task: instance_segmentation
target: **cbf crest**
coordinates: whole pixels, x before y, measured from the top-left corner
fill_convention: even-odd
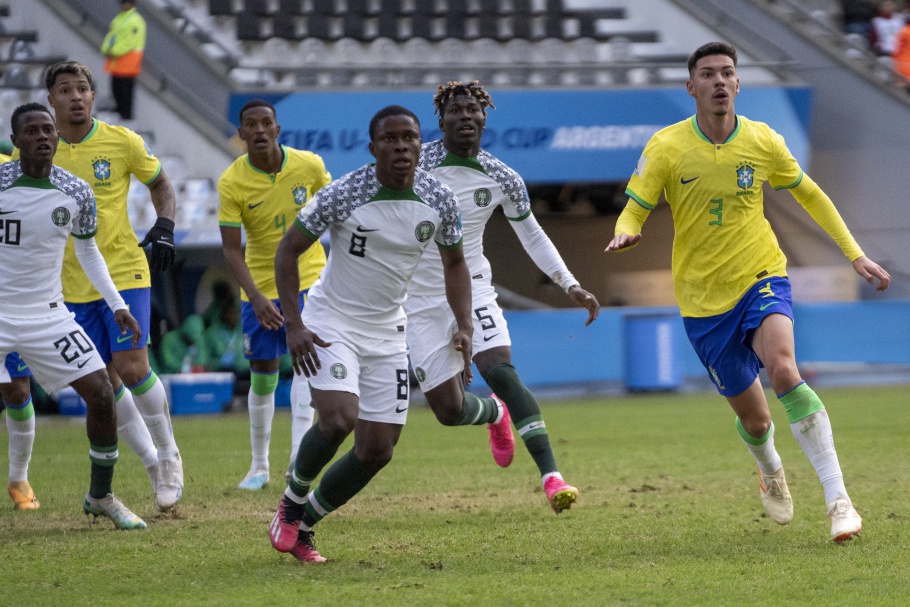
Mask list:
[[[102,183],[97,183],[93,185],[100,185],[110,180],[111,176],[111,163],[109,159],[101,157],[94,159],[92,164],[93,174],[96,180]]]
[[[474,200],[475,204],[479,207],[487,207],[490,203],[492,199],[492,195],[489,189],[485,188],[481,188],[476,190],[474,194]]]
[[[737,185],[744,190],[749,189],[754,184],[754,168],[747,164],[744,164],[738,168],[736,172],[737,178]]]
[[[294,201],[297,206],[301,206],[305,204],[307,200],[307,191],[306,187],[302,186],[298,186],[293,189],[293,193]]]
[[[418,241],[422,243],[427,242],[433,235],[435,231],[435,227],[433,223],[429,221],[422,221],[417,226],[415,230],[415,235]]]

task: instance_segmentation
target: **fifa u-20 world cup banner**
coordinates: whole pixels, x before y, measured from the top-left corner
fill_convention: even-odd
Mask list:
[[[681,87],[633,90],[489,90],[496,108],[489,110],[482,146],[518,171],[529,183],[594,182],[627,181],[647,141],[657,130],[694,115],[694,100]],[[390,104],[401,105],[413,111],[421,121],[422,139],[427,142],[441,137],[432,102],[434,90],[420,91],[310,92],[284,95],[243,93],[232,96],[228,119],[236,124],[239,109],[251,98],[263,98],[275,105],[281,130],[281,144],[318,153],[335,178],[373,160],[368,149],[368,123],[376,111]],[[759,87],[742,89],[736,100],[736,113],[767,123],[785,138],[792,153],[804,168],[808,167],[811,90],[805,87]]]

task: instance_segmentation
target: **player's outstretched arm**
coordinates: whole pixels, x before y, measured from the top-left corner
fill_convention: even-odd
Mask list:
[[[594,295],[581,288],[580,285],[574,285],[568,289],[568,296],[579,306],[588,309],[589,315],[584,326],[590,325],[593,321],[597,319],[599,313],[600,305],[598,301]]]
[[[323,340],[305,326],[301,320],[298,296],[300,283],[299,279],[298,258],[313,245],[314,241],[306,236],[297,227],[291,227],[283,237],[276,252],[275,262],[276,284],[282,308],[285,312],[288,351],[296,374],[302,374],[307,377],[316,375],[321,366],[315,346],[327,347],[332,344]]]
[[[460,245],[453,249],[440,248],[444,272],[447,300],[456,320],[457,329],[453,337],[453,344],[456,350],[462,353],[464,365],[464,380],[466,385],[470,385],[473,374],[471,365],[473,353],[473,322],[471,314],[471,307],[472,297],[470,273],[463,254],[463,249]]]
[[[875,285],[875,279],[879,280],[875,290],[884,291],[890,286],[890,274],[875,262],[865,256],[861,256],[852,262],[854,270],[870,284]]]

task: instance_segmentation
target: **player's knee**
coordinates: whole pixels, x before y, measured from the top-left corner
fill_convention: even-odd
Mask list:
[[[323,415],[320,413],[318,421],[319,429],[326,441],[333,445],[340,445],[353,430],[356,422],[356,418],[350,419],[346,416],[341,414]]]
[[[10,384],[4,384],[2,390],[0,390],[0,395],[5,403],[14,406],[24,405],[27,401],[30,395],[30,383],[27,377],[22,378],[13,378]]]
[[[393,455],[393,445],[375,445],[368,448],[355,448],[355,454],[357,458],[363,465],[367,469],[374,473],[379,471],[391,462]]]
[[[770,415],[757,414],[753,415],[740,416],[740,421],[744,430],[750,435],[756,437],[763,437],[769,430],[771,423]]]
[[[123,382],[128,386],[136,386],[146,379],[149,373],[150,369],[147,364],[143,364],[137,362],[119,366],[117,370]]]
[[[772,388],[776,394],[784,393],[796,385],[802,380],[797,366],[794,360],[781,360],[765,366]]]

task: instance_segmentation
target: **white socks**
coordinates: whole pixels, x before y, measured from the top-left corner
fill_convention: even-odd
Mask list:
[[[795,438],[815,469],[824,489],[825,500],[828,504],[838,497],[848,497],[844,484],[842,474],[834,446],[832,430],[826,410],[820,410],[797,422],[791,424],[791,430]]]
[[[35,418],[33,414],[27,420],[14,420],[9,414],[9,409],[6,413],[6,425],[8,430],[9,444],[8,448],[9,460],[9,482],[27,481],[28,477],[28,471],[35,434]]]
[[[171,423],[166,392],[160,379],[155,376],[155,382],[150,389],[141,394],[133,394],[136,405],[153,440],[158,447],[158,459],[170,459],[178,454],[178,448],[176,444]]]
[[[252,464],[251,469],[258,469],[269,470],[269,445],[272,422],[275,408],[275,392],[265,395],[256,395],[251,388],[248,397],[248,405],[250,424],[250,432],[252,452]]]
[[[117,420],[118,437],[123,440],[140,459],[147,469],[158,464],[158,455],[150,432],[133,399],[133,395],[126,387],[122,386],[119,396],[115,395],[115,405]]]

